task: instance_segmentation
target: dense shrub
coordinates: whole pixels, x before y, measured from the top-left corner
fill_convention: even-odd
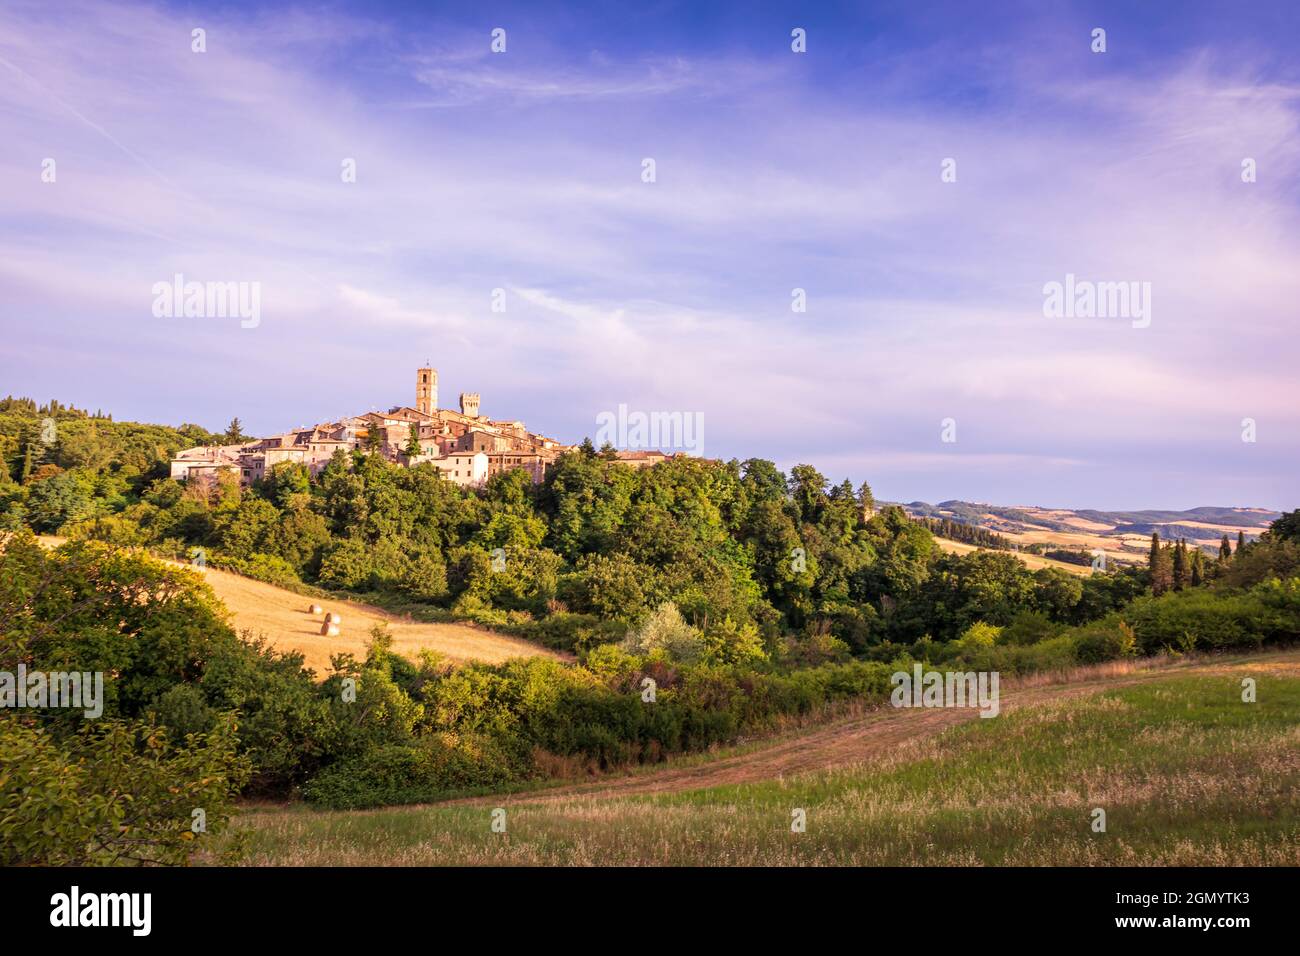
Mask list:
[[[284,559],[279,557],[260,553],[255,553],[245,558],[216,555],[212,556],[209,562],[212,566],[233,571],[254,579],[282,587],[292,588],[303,583],[294,566]]]
[[[1183,650],[1257,647],[1265,643],[1300,637],[1300,601],[1297,597],[1298,582],[1294,579],[1285,585],[1276,582],[1260,584],[1249,591],[1232,592],[1195,589],[1167,593],[1158,598],[1149,597],[1139,598],[1123,612],[1123,618],[1132,625],[1141,652],[1150,654],[1164,649]]]
[[[433,800],[451,795],[499,788],[520,779],[526,772],[497,740],[487,735],[440,732],[427,735],[409,744],[388,744],[367,749],[357,756],[334,764],[319,773],[303,787],[303,795],[310,802],[329,809],[350,809]]]
[[[619,621],[604,620],[594,615],[559,611],[517,630],[521,635],[537,641],[549,648],[583,654],[600,645],[621,641],[626,634],[627,626]]]
[[[1075,658],[1081,664],[1091,664],[1114,660],[1134,655],[1136,651],[1136,641],[1133,629],[1122,620],[1116,617],[1081,627],[1071,635],[1074,642]]]

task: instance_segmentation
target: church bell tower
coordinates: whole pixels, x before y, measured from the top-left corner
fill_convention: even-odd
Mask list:
[[[424,367],[417,370],[417,381],[416,410],[426,415],[433,415],[437,408],[437,371],[430,367]]]

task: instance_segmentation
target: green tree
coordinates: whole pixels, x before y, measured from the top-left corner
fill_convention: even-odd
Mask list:
[[[1174,546],[1172,564],[1172,586],[1175,591],[1180,591],[1186,588],[1190,583],[1190,570],[1185,543],[1181,538]]]
[[[574,593],[576,608],[609,620],[634,620],[644,613],[646,606],[645,585],[650,583],[654,573],[639,565],[625,554],[616,552],[608,555],[598,554],[585,555],[578,564]]]
[[[233,417],[222,437],[224,444],[237,444],[246,441],[242,431],[242,423],[238,417]]]
[[[1300,509],[1296,509],[1288,513],[1283,514],[1271,524],[1268,533],[1270,537],[1277,540],[1292,541],[1300,541]]]
[[[31,441],[24,442],[24,451],[19,471],[18,482],[25,485],[29,481],[35,466],[33,451],[33,446]]]
[[[56,533],[65,523],[85,517],[92,513],[95,506],[92,494],[92,486],[80,472],[70,471],[32,482],[29,487],[27,510],[32,527],[39,533]]]
[[[790,494],[797,508],[801,520],[806,523],[815,524],[820,520],[829,500],[826,491],[827,479],[811,465],[797,465],[791,470],[789,484]]]
[[[298,462],[281,462],[273,466],[270,472],[263,481],[262,492],[279,508],[287,508],[296,497],[309,495],[311,490],[311,474],[306,465]]]
[[[183,865],[214,836],[222,832],[234,809],[234,798],[248,777],[248,759],[237,756],[233,715],[226,715],[214,730],[178,743],[161,727],[145,721],[93,721],[82,732],[58,741],[45,727],[29,726],[9,716],[0,717],[0,816],[4,838],[0,843],[0,865],[85,866],[160,864]],[[193,809],[204,810],[204,832],[193,831]]]
[[[875,510],[875,500],[872,490],[867,482],[863,481],[858,490],[858,502],[862,512],[862,521],[870,520]]]
[[[1156,597],[1169,590],[1173,584],[1173,569],[1169,549],[1161,545],[1158,533],[1153,532],[1148,561],[1152,592]]]

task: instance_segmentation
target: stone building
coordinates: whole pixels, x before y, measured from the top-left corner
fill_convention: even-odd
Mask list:
[[[437,371],[430,366],[416,369],[415,406],[400,406],[303,428],[242,445],[204,446],[181,451],[171,463],[171,476],[179,480],[202,479],[222,471],[238,475],[244,487],[264,479],[276,465],[287,462],[304,465],[315,475],[326,467],[337,451],[367,450],[407,467],[431,463],[449,480],[466,487],[480,486],[489,476],[518,467],[528,472],[534,482],[540,482],[555,459],[573,447],[528,431],[521,420],[493,421],[480,414],[480,393],[461,392],[458,411],[437,408]],[[408,454],[413,431],[420,447],[419,455]]]

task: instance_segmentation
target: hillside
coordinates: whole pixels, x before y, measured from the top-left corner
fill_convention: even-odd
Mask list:
[[[530,642],[469,625],[456,623],[423,623],[400,618],[364,603],[334,599],[319,601],[324,610],[338,613],[344,622],[339,637],[327,637],[320,634],[322,618],[308,613],[312,600],[275,586],[215,568],[205,568],[199,573],[231,613],[235,627],[266,635],[276,650],[297,650],[305,655],[305,665],[321,676],[328,672],[331,655],[348,651],[363,659],[371,627],[384,623],[393,637],[393,651],[412,660],[423,650],[432,650],[455,662],[476,661],[493,664],[513,658],[545,656],[563,660],[563,656]]]
[[[224,570],[181,564],[177,565],[199,573],[230,613],[234,628],[265,636],[275,650],[302,652],[305,665],[321,677],[329,672],[331,655],[349,652],[363,659],[371,627],[386,623],[396,653],[414,660],[422,650],[432,650],[455,662],[475,661],[492,664],[515,658],[539,656],[565,660],[564,656],[530,642],[466,624],[417,622],[395,616],[368,604],[336,599],[321,600],[304,597],[291,591]],[[319,634],[323,617],[308,612],[312,602],[341,615],[344,622],[339,636],[329,637]],[[63,540],[55,536],[41,536],[41,541],[52,548]]]
[[[1004,506],[955,500],[932,504],[915,500],[902,506],[911,516],[960,521],[999,534],[1020,548],[1038,546],[1076,551],[1105,551],[1109,563],[1140,563],[1145,559],[1153,531],[1166,541],[1183,538],[1191,545],[1216,553],[1223,535],[1228,535],[1235,548],[1238,532],[1243,532],[1247,541],[1254,541],[1280,514],[1262,508],[1200,507],[1183,511],[1156,510],[1116,511],[1055,509],[1036,506]]]
[[[309,812],[298,807],[252,808],[241,814],[236,827],[249,835],[255,865],[918,865],[1148,865],[1297,864],[1300,853],[1293,792],[1300,781],[1294,730],[1300,719],[1300,651],[1134,667],[1113,665],[1083,672],[1065,684],[1029,683],[1003,691],[1003,718],[982,721],[966,710],[897,710],[887,707],[780,738],[701,757],[674,760],[659,769],[548,791],[365,812]],[[1240,703],[1241,677],[1259,680],[1259,704]],[[508,832],[494,835],[486,823],[497,807],[505,809]],[[1091,832],[1091,813],[1098,806],[1108,813],[1107,833]],[[790,831],[792,809],[806,810],[807,832]]]

